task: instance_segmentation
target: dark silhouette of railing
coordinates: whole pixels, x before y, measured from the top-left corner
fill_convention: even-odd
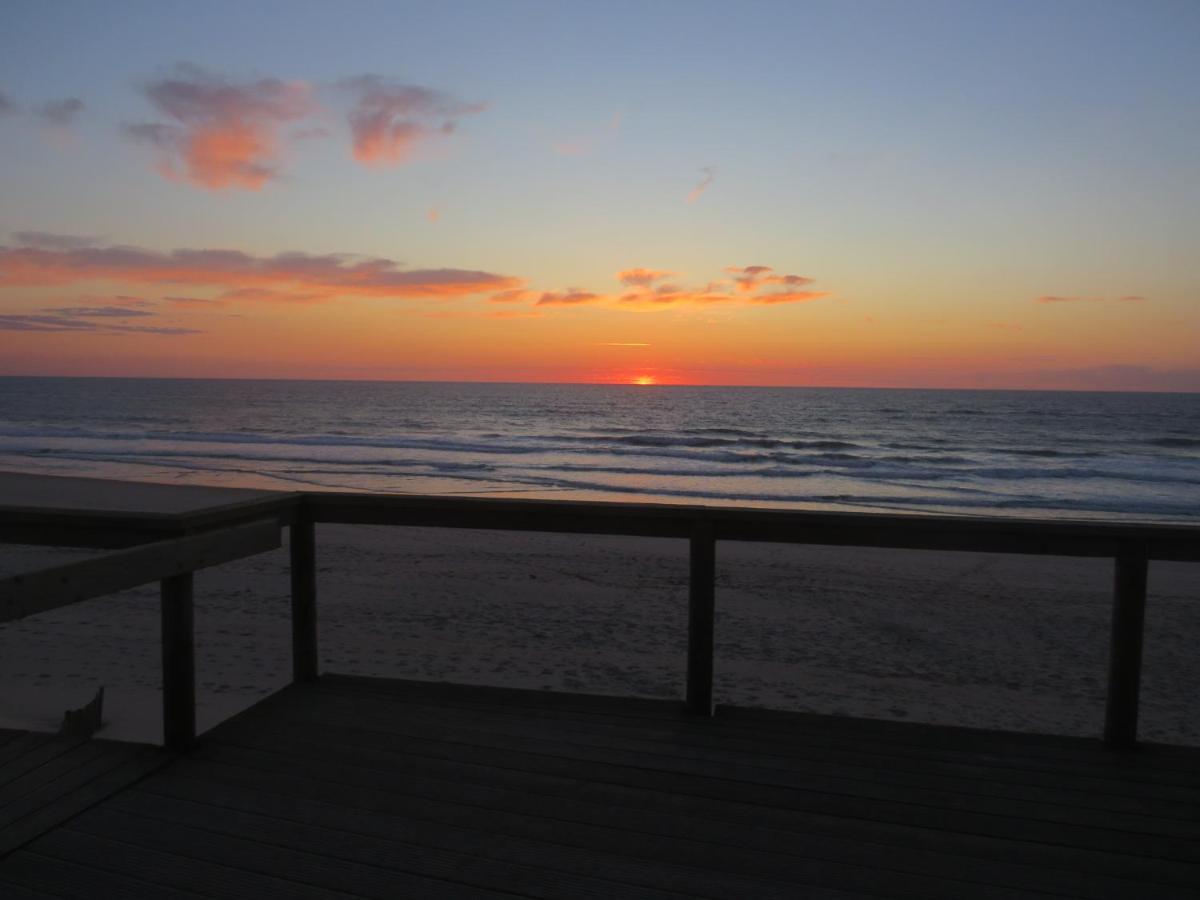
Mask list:
[[[363,524],[666,537],[690,541],[689,609],[686,706],[695,715],[712,715],[716,546],[719,540],[1109,558],[1115,560],[1112,622],[1104,742],[1117,749],[1136,744],[1148,564],[1151,560],[1200,561],[1200,527],[1184,526],[750,509],[743,508],[342,493],[288,494],[177,519],[58,517],[9,511],[0,516],[0,535],[14,540],[26,529],[43,541],[113,546],[150,534],[198,532],[83,562],[0,581],[0,623],[128,587],[161,579],[164,683],[164,742],[168,749],[187,751],[195,741],[194,654],[192,643],[192,571],[280,546],[279,528],[290,525],[293,658],[293,679],[303,682],[319,678],[316,523]]]

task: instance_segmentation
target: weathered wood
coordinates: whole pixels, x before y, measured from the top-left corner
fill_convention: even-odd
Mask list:
[[[293,661],[293,680],[299,682],[314,682],[319,675],[318,634],[316,597],[315,526],[311,516],[301,513],[293,520],[290,531],[291,590]]]
[[[63,606],[274,549],[280,547],[280,528],[275,520],[266,520],[163,541],[106,554],[100,557],[0,579],[0,623],[10,621]]]
[[[1116,558],[1114,570],[1114,589],[1109,673],[1104,740],[1111,747],[1123,750],[1136,745],[1148,567],[1147,555],[1139,548],[1129,548]]]
[[[161,583],[161,601],[164,747],[171,752],[189,752],[194,745],[196,733],[195,716],[194,630],[193,611],[193,574],[189,572],[164,579]]]
[[[699,522],[694,526],[690,539],[690,567],[686,704],[689,711],[696,715],[711,716],[713,711],[714,638],[715,600],[715,540],[712,527],[706,522]]]

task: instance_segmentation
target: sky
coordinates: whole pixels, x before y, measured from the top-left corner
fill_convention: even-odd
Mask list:
[[[0,374],[931,387],[1200,391],[1200,2],[1002,2],[458,2],[7,2],[0,6]]]

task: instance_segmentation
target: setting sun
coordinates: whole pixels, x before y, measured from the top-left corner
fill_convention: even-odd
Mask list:
[[[630,383],[634,385],[645,386],[655,385],[658,383],[655,377],[650,375],[640,375],[635,377],[634,377]]]

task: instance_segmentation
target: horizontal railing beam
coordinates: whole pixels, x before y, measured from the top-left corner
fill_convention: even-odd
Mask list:
[[[715,539],[760,542],[1113,558],[1132,540],[1145,547],[1149,559],[1200,561],[1200,529],[1193,526],[1148,525],[873,513],[853,513],[695,506],[372,494],[312,493],[306,497],[315,522],[465,528],[689,538],[699,522],[711,523]]]
[[[280,527],[277,520],[267,520],[156,542],[106,554],[100,557],[0,579],[0,624],[71,604],[275,549],[281,546]]]

